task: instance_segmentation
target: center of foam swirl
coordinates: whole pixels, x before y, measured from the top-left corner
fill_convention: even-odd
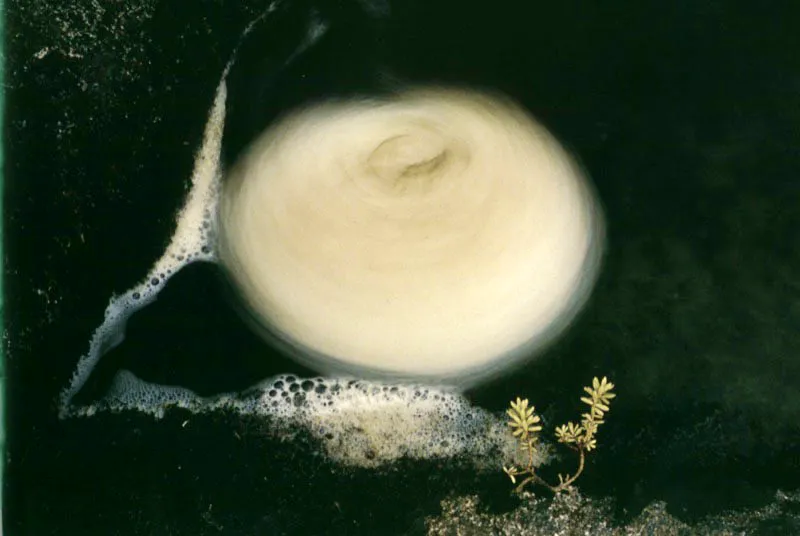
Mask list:
[[[388,182],[390,187],[403,190],[411,186],[415,183],[426,183],[432,179],[435,172],[445,164],[448,156],[445,146],[441,137],[426,133],[415,133],[398,135],[387,139],[375,148],[368,158],[368,169],[378,178]]]

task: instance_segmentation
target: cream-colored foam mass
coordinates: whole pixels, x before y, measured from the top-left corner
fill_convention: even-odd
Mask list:
[[[595,277],[602,240],[602,222],[594,197],[577,166],[554,138],[519,107],[506,100],[470,91],[436,89],[410,91],[385,99],[326,102],[294,113],[257,139],[224,181],[220,206],[220,257],[254,318],[287,341],[316,368],[328,372],[370,371],[400,376],[461,378],[479,376],[528,354],[561,330],[582,304]]]

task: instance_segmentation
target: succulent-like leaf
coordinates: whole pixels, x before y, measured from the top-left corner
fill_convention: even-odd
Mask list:
[[[581,435],[584,431],[583,427],[572,422],[568,422],[567,424],[556,428],[556,434],[557,438],[560,442],[567,443],[573,443],[578,442]]]
[[[510,404],[511,408],[506,411],[511,420],[507,423],[512,429],[512,434],[521,440],[523,440],[542,429],[538,424],[541,420],[535,413],[535,406],[528,407],[528,400],[518,398]]]
[[[592,420],[588,420],[583,422],[583,426],[587,437],[589,437],[596,433],[598,427],[598,423]]]
[[[518,473],[518,469],[513,466],[509,467],[503,466],[503,471],[507,474],[512,482],[512,483],[516,483],[516,477]]]
[[[527,409],[529,401],[526,399],[521,399],[517,397],[515,402],[511,402],[511,406],[515,413],[519,415],[524,415]]]
[[[616,396],[615,394],[610,392],[614,389],[614,384],[608,381],[606,377],[599,381],[596,377],[593,380],[593,398],[605,404],[608,404],[610,400]]]

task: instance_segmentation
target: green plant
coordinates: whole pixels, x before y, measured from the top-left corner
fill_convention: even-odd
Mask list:
[[[520,469],[513,466],[509,467],[503,466],[503,470],[515,485],[518,478],[523,478],[514,490],[519,493],[529,484],[533,483],[542,485],[557,493],[568,490],[584,470],[586,454],[597,447],[596,433],[610,407],[610,402],[616,395],[611,392],[615,386],[604,377],[600,380],[594,376],[591,387],[583,387],[589,397],[581,397],[581,401],[590,406],[589,412],[582,415],[580,425],[570,422],[556,428],[555,434],[558,441],[579,454],[579,465],[574,474],[559,474],[559,483],[555,485],[549,483],[536,474],[534,464],[534,453],[538,439],[538,434],[543,428],[539,425],[540,417],[536,415],[534,406],[528,407],[528,400],[518,398],[511,402],[507,413],[511,418],[508,424],[523,451],[528,455],[526,468]]]

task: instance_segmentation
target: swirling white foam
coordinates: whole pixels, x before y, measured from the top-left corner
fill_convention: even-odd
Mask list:
[[[519,107],[504,99],[470,91],[449,89],[416,89],[382,99],[327,102],[295,113],[264,134],[250,149],[223,184],[218,253],[254,317],[288,341],[311,366],[329,373],[372,373],[407,377],[473,381],[532,352],[563,329],[585,299],[595,277],[602,240],[602,222],[595,200],[578,168],[554,138]]]
[[[480,466],[488,462],[493,467],[506,458],[511,464],[520,453],[506,431],[502,417],[471,406],[465,398],[450,388],[402,384],[395,386],[361,380],[328,379],[300,380],[283,376],[268,380],[242,395],[233,393],[205,399],[182,387],[148,384],[126,371],[119,372],[105,399],[85,405],[76,404],[74,399],[103,355],[123,341],[126,322],[137,311],[153,301],[172,275],[188,264],[198,261],[217,262],[217,211],[221,180],[220,157],[227,94],[225,80],[231,60],[221,79],[209,115],[202,144],[197,153],[189,194],[177,218],[175,231],[163,255],[155,263],[142,282],[120,296],[112,296],[102,323],[91,337],[88,352],[79,359],[74,374],[60,397],[60,418],[92,416],[99,411],[135,410],[160,417],[176,407],[199,413],[228,410],[267,418],[277,430],[305,429],[321,441],[330,458],[349,465],[373,466],[403,457],[419,458],[465,456]],[[368,160],[378,174],[391,179],[389,183],[362,182],[363,176],[347,187],[359,187],[378,201],[387,195],[386,187],[406,163],[416,164],[420,149],[431,157],[418,168],[440,169],[441,152],[436,152],[435,143],[447,142],[447,166],[469,165],[476,139],[437,138],[435,128],[425,134],[433,145],[419,145],[420,136],[395,146],[391,144]],[[387,191],[408,196],[393,201],[395,210],[428,191],[434,192],[416,208],[419,213],[435,213],[437,202],[454,209],[454,217],[441,213],[450,227],[461,221],[481,236],[481,227],[456,210],[458,204],[444,196],[447,182],[398,181]],[[325,22],[312,17],[308,37],[300,47],[309,47],[328,28]],[[480,204],[482,194],[492,207],[491,192],[477,180],[474,195],[461,201]],[[534,129],[541,148],[563,155],[541,128]],[[438,244],[451,248],[458,243],[459,236],[438,236]],[[484,225],[503,228],[503,215],[496,212]],[[483,262],[466,283],[497,265]],[[392,112],[392,106],[359,104],[363,112],[383,107],[383,113]],[[580,181],[566,181],[562,187],[575,193],[581,191]],[[516,206],[508,194],[493,202]],[[401,259],[398,251],[381,261],[398,263]],[[245,33],[273,10],[275,4],[246,29]],[[588,213],[578,211],[580,221],[589,226]],[[500,259],[506,255],[501,244],[494,246]],[[410,161],[396,158],[410,149]],[[411,120],[408,126],[420,129],[424,124]],[[594,238],[584,237],[587,253]],[[452,133],[452,129],[441,123],[436,128]],[[518,223],[525,220],[524,214],[510,218]],[[434,243],[419,246],[429,253]],[[449,184],[454,193],[460,190],[459,184]],[[550,192],[552,201],[560,199],[559,194]],[[571,205],[583,209],[592,203],[582,204]],[[335,199],[340,209],[344,198]],[[510,236],[510,245],[520,245]],[[517,117],[528,128],[532,124]],[[425,264],[425,256],[414,261]],[[476,262],[482,259],[473,251]],[[449,319],[442,317],[445,327]]]

